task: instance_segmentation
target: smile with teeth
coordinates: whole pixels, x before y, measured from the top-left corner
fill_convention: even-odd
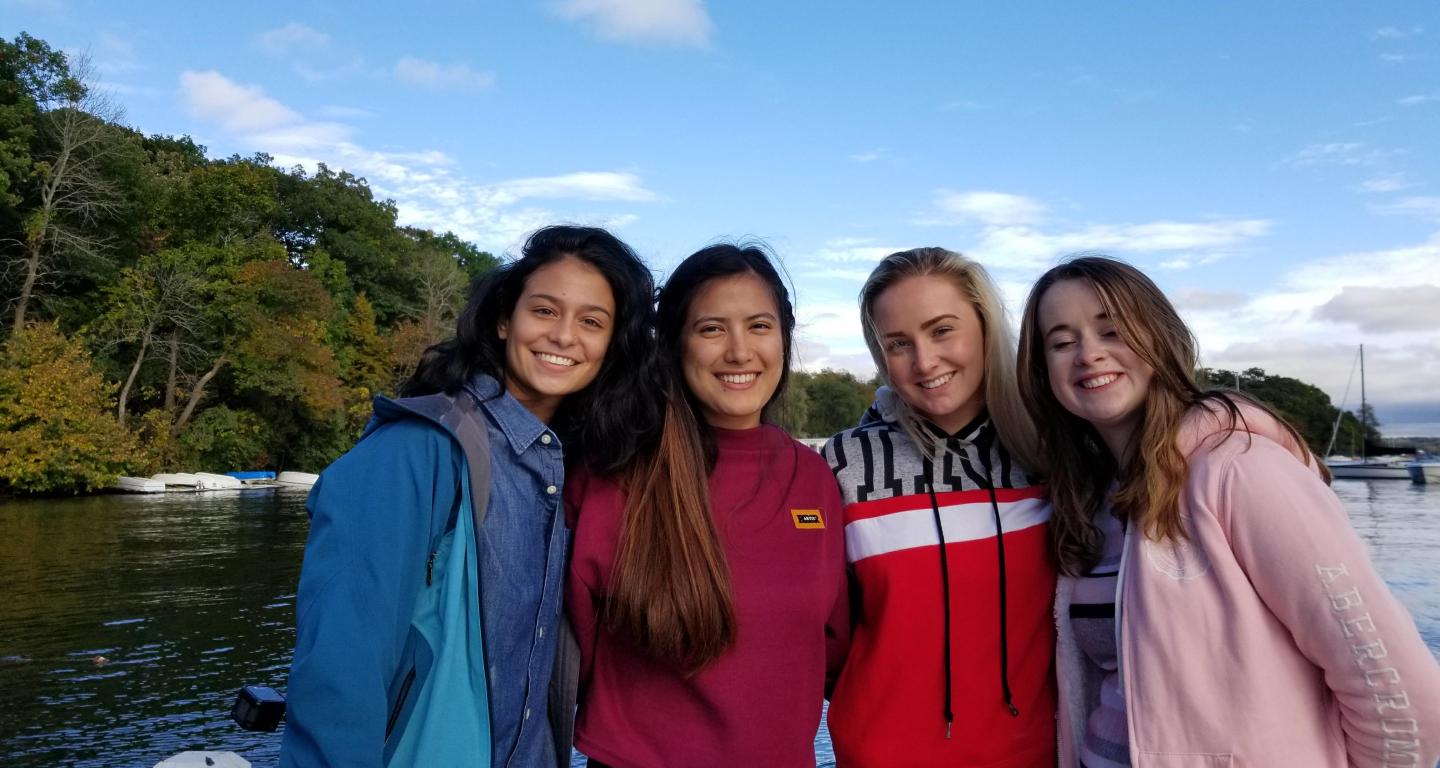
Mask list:
[[[717,374],[717,377],[723,382],[731,384],[747,384],[752,382],[758,377],[758,373],[744,373],[742,374]]]
[[[541,361],[561,366],[569,367],[575,365],[577,361],[570,358],[548,353],[537,352],[536,355]]]
[[[919,382],[919,386],[925,389],[933,389],[943,385],[952,379],[956,373],[951,372],[930,380]]]
[[[1080,386],[1086,389],[1095,389],[1106,385],[1118,379],[1119,375],[1114,373],[1109,373],[1080,381]]]

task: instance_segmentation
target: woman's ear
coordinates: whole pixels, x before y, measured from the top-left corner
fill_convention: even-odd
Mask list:
[[[508,335],[508,319],[506,320],[502,320],[497,323],[497,335],[499,339],[506,340]]]

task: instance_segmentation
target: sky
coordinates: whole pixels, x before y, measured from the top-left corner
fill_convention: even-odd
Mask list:
[[[874,263],[891,252],[932,244],[959,251],[987,266],[1017,319],[1033,280],[1069,253],[1097,251],[1141,267],[1168,293],[1198,337],[1205,366],[1233,369],[1257,368],[1314,383],[1349,410],[1359,406],[1356,348],[1364,343],[1366,394],[1387,436],[1440,435],[1440,4],[1432,2],[1104,3],[1090,2],[706,2],[702,0],[512,0],[503,3],[107,2],[96,0],[0,0],[0,33],[12,40],[21,30],[94,62],[100,84],[126,109],[126,122],[147,133],[190,135],[215,157],[266,152],[282,166],[327,164],[366,177],[377,196],[395,200],[402,223],[458,234],[495,253],[514,253],[527,232],[551,222],[610,226],[662,276],[686,255],[717,240],[760,239],[775,251],[794,284],[802,367],[874,372],[860,334],[855,295]]]

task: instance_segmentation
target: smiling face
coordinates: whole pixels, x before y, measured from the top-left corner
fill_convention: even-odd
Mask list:
[[[1144,406],[1154,372],[1120,336],[1116,323],[1107,313],[1096,291],[1087,281],[1071,279],[1058,281],[1046,291],[1039,304],[1038,317],[1050,387],[1057,400],[1069,412],[1093,425],[1116,459],[1124,460],[1143,419]]]
[[[506,343],[505,390],[543,422],[549,422],[565,396],[578,392],[591,383],[600,371],[615,321],[615,300],[608,282],[595,267],[575,257],[567,256],[537,269],[529,276],[509,319],[501,324],[497,333]]]
[[[977,417],[985,407],[983,326],[976,309],[952,280],[941,276],[915,276],[898,281],[875,299],[873,313],[876,335],[883,350],[888,379],[895,390],[912,409],[951,435]]]
[[[719,428],[744,429],[759,426],[763,409],[775,391],[783,371],[784,357],[784,340],[775,299],[769,286],[753,272],[709,280],[697,290],[688,311],[682,336],[682,367],[686,385],[697,401],[707,423]]]

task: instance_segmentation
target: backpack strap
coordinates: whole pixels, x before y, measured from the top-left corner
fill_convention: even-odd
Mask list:
[[[474,525],[477,535],[486,515],[490,490],[491,470],[488,431],[478,411],[477,404],[473,396],[467,392],[461,391],[452,396],[453,405],[439,420],[456,435],[466,456],[469,475]]]

